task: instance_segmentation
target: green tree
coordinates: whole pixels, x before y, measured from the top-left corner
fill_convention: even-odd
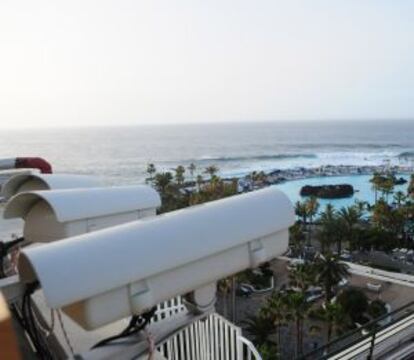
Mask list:
[[[390,206],[382,199],[380,199],[372,208],[372,220],[374,225],[380,228],[385,229],[387,228],[389,222],[389,218],[391,210]]]
[[[400,236],[404,237],[406,225],[409,223],[410,217],[409,207],[402,207],[395,209],[388,205],[385,200],[381,199],[377,203],[372,210],[372,223],[377,227],[383,230],[389,231],[393,233],[396,237]]]
[[[287,315],[287,301],[286,294],[279,292],[273,292],[271,296],[267,298],[265,306],[261,310],[263,316],[268,317],[271,321],[276,329],[278,349],[281,350],[282,346],[281,335],[281,330],[283,326],[286,326],[288,318]]]
[[[321,252],[324,253],[327,249],[329,250],[332,243],[337,239],[338,235],[337,233],[338,229],[337,224],[338,218],[337,213],[332,204],[326,204],[325,210],[321,214],[319,220],[321,226],[319,231],[318,238],[321,244]]]
[[[286,298],[287,312],[287,316],[291,318],[294,323],[296,338],[296,357],[302,354],[303,350],[303,342],[304,322],[308,315],[310,308],[310,303],[306,301],[306,297],[304,293],[300,292],[289,292]]]
[[[308,264],[301,264],[296,266],[296,267],[289,271],[289,282],[291,286],[299,288],[303,293],[312,285],[316,283],[315,275],[315,271],[313,266]]]
[[[175,173],[175,180],[177,184],[181,187],[183,184],[185,179],[184,174],[185,174],[185,170],[184,166],[180,165],[174,169]]]
[[[347,207],[342,207],[339,212],[339,216],[343,223],[344,224],[343,229],[346,240],[351,244],[355,242],[355,234],[356,236],[355,228],[359,223],[361,219],[360,218],[361,214],[355,206],[351,206]],[[340,256],[340,251],[339,254]]]
[[[303,252],[303,244],[305,237],[302,227],[299,223],[295,223],[294,225],[289,228],[289,235],[290,245],[294,254],[294,256],[300,256]]]
[[[308,246],[312,245],[311,244],[311,240],[313,225],[313,221],[314,217],[317,213],[319,208],[319,203],[316,197],[313,196],[306,200],[305,204],[308,216],[309,216],[308,238]]]
[[[305,201],[307,212],[309,217],[309,221],[312,226],[313,223],[313,219],[316,214],[317,214],[319,207],[319,203],[316,197],[313,196],[308,199]]]
[[[254,343],[258,348],[264,345],[273,345],[273,343],[270,339],[273,329],[273,324],[271,320],[267,317],[261,314],[255,315],[249,314],[243,322],[246,326],[245,328],[248,334],[251,335]]]
[[[295,213],[296,215],[300,220],[304,226],[307,224],[308,214],[308,210],[305,203],[303,202],[297,201],[295,204]]]
[[[354,205],[355,208],[358,213],[358,216],[359,218],[363,218],[365,214],[369,207],[369,203],[365,201],[363,201],[356,199]]]
[[[262,360],[276,360],[280,359],[278,352],[278,348],[276,345],[267,343],[257,347],[257,349],[261,356]]]
[[[201,191],[201,187],[204,181],[203,177],[201,176],[203,175],[197,175],[196,179],[197,187],[199,192]]]
[[[375,204],[377,203],[378,199],[378,193],[380,189],[381,183],[381,176],[378,172],[374,173],[372,179],[371,177],[370,181],[372,185],[372,188],[374,192],[375,196]]]
[[[369,302],[367,296],[362,291],[357,289],[350,288],[342,291],[337,297],[337,303],[341,305],[343,309],[351,318],[353,322],[360,322],[363,315],[368,309]]]
[[[160,208],[161,213],[170,211],[174,210],[188,206],[188,196],[185,196],[178,191],[177,186],[173,182],[173,175],[169,172],[162,172],[156,174],[154,178],[153,185],[159,193],[161,197],[162,203],[161,210]]]
[[[344,310],[340,304],[336,303],[326,303],[323,312],[323,320],[327,322],[328,326],[327,327],[327,335],[326,333],[327,338],[326,342],[328,345],[332,338],[333,333],[336,336],[340,335],[348,329],[351,325],[351,321],[349,316]]]
[[[164,172],[162,173],[157,173],[154,178],[154,185],[156,189],[161,195],[161,196],[165,196],[167,193],[172,182],[173,178],[172,174],[169,172]]]
[[[396,202],[397,206],[397,208],[401,208],[402,204],[407,200],[407,196],[401,191],[397,191],[394,195],[394,201]]]
[[[377,300],[374,300],[369,304],[367,312],[371,317],[373,319],[379,318],[387,313],[386,303],[383,301],[379,299],[375,299]]]
[[[146,172],[148,174],[148,178],[144,181],[147,181],[145,182],[151,184],[153,183],[154,175],[156,172],[156,168],[154,164],[152,163],[150,163],[147,165]]]
[[[193,163],[191,163],[188,167],[189,173],[190,171],[191,179],[194,180],[194,174],[196,169],[196,165]]]
[[[375,203],[377,203],[378,199],[378,192],[381,192],[382,196],[383,199],[387,202],[388,202],[388,198],[389,196],[393,191],[395,183],[395,177],[391,174],[387,174],[383,175],[378,173],[374,173],[374,174],[370,181],[372,183],[372,187],[375,193]]]
[[[348,265],[340,261],[338,256],[334,256],[331,254],[324,255],[320,255],[317,259],[315,265],[317,276],[317,281],[323,285],[325,291],[326,303],[329,303],[333,297],[334,293],[334,287],[343,279],[350,275]]]
[[[209,165],[211,166],[206,167],[205,172],[206,174],[210,175],[210,179],[213,180],[213,179],[218,172],[219,169],[214,165]]]

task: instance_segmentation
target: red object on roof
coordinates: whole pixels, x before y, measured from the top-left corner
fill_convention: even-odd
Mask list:
[[[15,168],[32,168],[39,169],[41,173],[48,174],[52,173],[52,166],[45,160],[41,158],[37,157],[19,157],[21,158],[16,158],[15,163]]]

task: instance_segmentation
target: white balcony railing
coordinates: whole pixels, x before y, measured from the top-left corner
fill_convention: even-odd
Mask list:
[[[214,312],[202,320],[197,321],[176,333],[165,341],[157,346],[159,353],[167,359],[194,360],[261,360],[260,355],[251,342],[243,337],[241,333],[241,329]]]
[[[223,317],[216,313],[208,314],[205,318],[196,321],[175,333],[167,339],[157,345],[157,349],[160,354],[167,359],[178,360],[261,360],[261,356],[251,342],[247,339],[243,337],[241,329]],[[169,301],[159,305],[154,320],[156,322],[173,316],[185,310],[187,310],[180,297],[169,300]]]

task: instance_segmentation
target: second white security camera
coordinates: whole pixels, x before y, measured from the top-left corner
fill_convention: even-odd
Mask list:
[[[111,228],[28,249],[23,250],[19,262],[19,272],[22,281],[27,283],[39,280],[47,303],[52,308],[63,308],[68,315],[86,329],[93,329],[134,314],[141,314],[162,301],[200,289],[211,289],[216,281],[249,268],[253,268],[284,253],[288,246],[289,228],[294,222],[294,212],[292,204],[285,194],[273,187],[232,197]]]

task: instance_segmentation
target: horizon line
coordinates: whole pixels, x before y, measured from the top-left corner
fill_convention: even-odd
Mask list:
[[[0,127],[1,129],[8,130],[42,130],[49,129],[88,128],[110,128],[133,127],[169,126],[197,126],[220,125],[243,125],[266,124],[309,123],[327,123],[332,122],[332,126],[336,123],[344,123],[349,122],[353,123],[362,122],[370,122],[374,121],[381,122],[409,122],[414,121],[414,117],[400,118],[377,118],[371,117],[369,118],[320,118],[316,119],[308,118],[296,119],[260,120],[226,120],[191,122],[177,122],[173,123],[169,122],[125,123],[116,124],[116,125],[107,123],[101,124],[79,124],[73,125],[69,124],[53,125],[40,124],[35,126],[8,126]]]

